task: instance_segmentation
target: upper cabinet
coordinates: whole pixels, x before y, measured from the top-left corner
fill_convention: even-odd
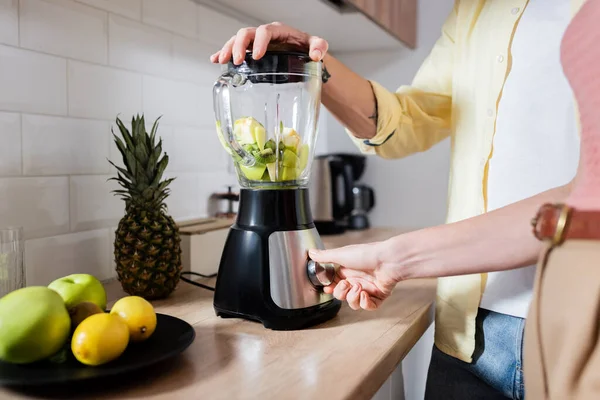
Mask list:
[[[345,0],[374,22],[387,31],[393,36],[404,43],[411,48],[416,47],[416,36],[417,0]],[[326,1],[336,1],[334,0],[323,0]]]
[[[293,26],[308,33],[322,37],[328,40],[331,52],[345,52],[398,49],[403,47],[414,48],[416,44],[417,14],[417,0],[193,0],[197,2],[252,26],[277,21]]]

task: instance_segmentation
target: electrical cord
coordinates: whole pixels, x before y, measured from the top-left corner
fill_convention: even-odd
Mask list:
[[[190,275],[197,276],[203,278],[212,278],[217,276],[217,274],[207,275],[189,271],[185,271],[181,273],[181,280],[189,284],[200,287],[207,290],[214,291],[215,291],[215,288],[213,287],[208,286],[198,282],[196,282],[184,277],[183,275]]]

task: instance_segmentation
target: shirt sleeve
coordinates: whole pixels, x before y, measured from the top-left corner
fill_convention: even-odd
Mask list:
[[[377,131],[374,137],[368,140],[357,138],[349,129],[345,129],[360,151],[366,154],[376,154],[384,158],[401,158],[408,155],[426,150],[450,135],[451,127],[452,89],[454,54],[454,42],[457,14],[457,1],[453,10],[443,25],[442,34],[421,66],[410,86],[401,86],[394,94],[376,82],[370,81],[376,99],[377,115]]]

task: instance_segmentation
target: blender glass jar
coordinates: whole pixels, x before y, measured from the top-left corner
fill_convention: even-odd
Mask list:
[[[282,188],[307,186],[316,142],[322,80],[321,62],[313,62],[307,54],[287,51],[269,51],[259,60],[254,60],[249,50],[242,65],[235,65],[231,62],[223,67],[223,73],[214,84],[213,91],[214,108],[218,136],[226,150],[232,156],[241,188]]]

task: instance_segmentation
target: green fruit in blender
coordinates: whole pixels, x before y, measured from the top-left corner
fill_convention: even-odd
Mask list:
[[[71,320],[71,327],[73,330],[84,320],[90,316],[96,314],[104,312],[99,306],[93,303],[89,302],[83,302],[68,310]]]
[[[272,150],[267,148],[259,152],[254,152],[253,155],[257,163],[264,164],[268,164],[276,161],[276,157],[273,151]]]
[[[287,149],[283,151],[282,163],[284,167],[287,167],[292,168],[296,168],[296,167],[298,163],[298,156],[293,152]]]
[[[276,182],[277,180],[276,171],[277,173],[277,164],[278,163],[275,162],[267,164],[267,169],[270,179],[272,182]]]
[[[302,172],[306,167],[308,162],[309,154],[309,148],[308,144],[304,144],[300,147],[299,156],[299,163],[298,167]]]
[[[254,135],[256,143],[261,151],[263,149],[265,148],[266,140],[266,132],[265,128],[261,125],[260,124],[254,127]]]
[[[285,181],[296,180],[298,176],[296,169],[293,167],[286,167],[284,166],[281,171],[281,181]]]
[[[21,364],[26,364],[46,359],[59,351],[68,339],[71,331],[71,321],[65,303],[59,294],[49,288],[41,286],[33,286],[16,290],[6,295],[0,299],[0,360],[10,363]]]
[[[269,139],[265,144],[264,149],[270,149],[275,153],[277,149],[277,146],[275,142],[271,139]]]
[[[63,299],[68,309],[69,309],[83,302],[90,302],[95,304],[103,310],[106,308],[107,297],[106,292],[101,282],[96,278],[89,274],[74,274],[54,280],[48,287],[58,293]]]
[[[253,181],[257,181],[261,179],[264,172],[266,168],[266,165],[257,164],[255,165],[250,167],[242,165],[238,165],[240,169],[246,177],[248,179]]]
[[[261,181],[269,182],[271,181],[269,173],[267,169],[266,168],[261,178]]]

